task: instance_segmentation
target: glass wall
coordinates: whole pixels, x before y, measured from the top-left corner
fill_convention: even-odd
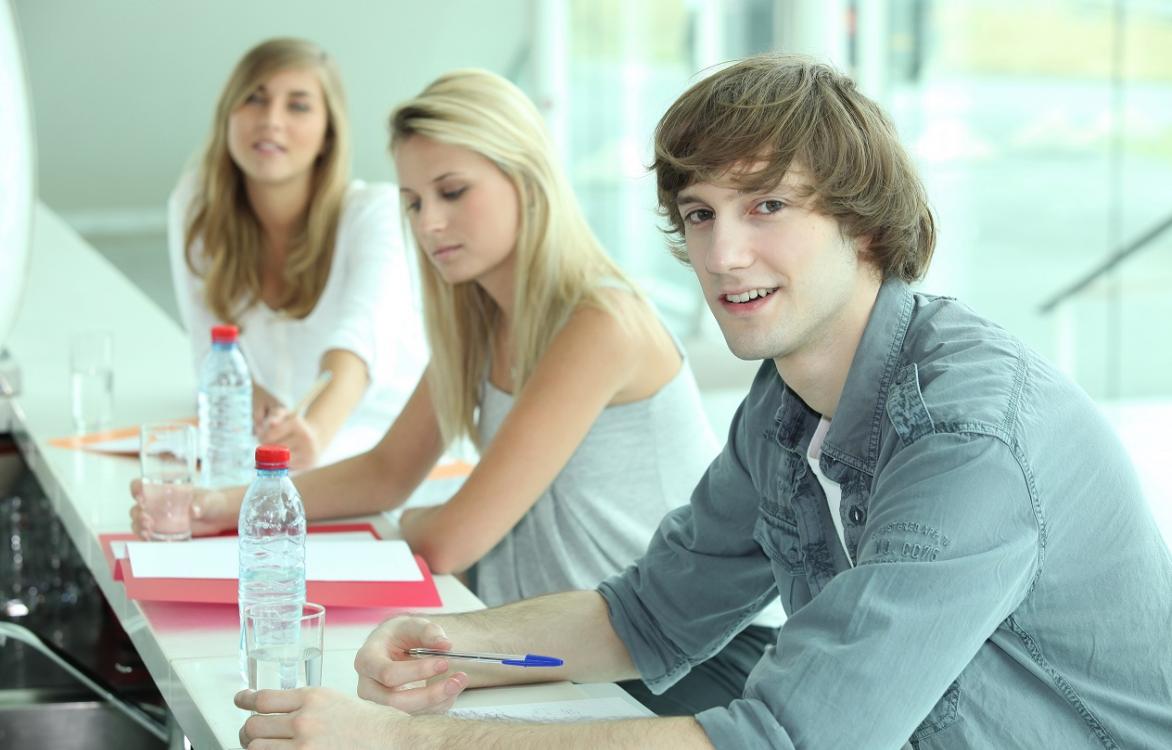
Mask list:
[[[924,176],[939,222],[939,245],[924,290],[958,296],[1064,368],[1098,400],[1172,395],[1172,307],[1172,231],[1047,313],[1041,307],[1172,212],[1172,0],[693,0],[535,0],[539,18],[535,97],[547,109],[587,215],[606,247],[649,291],[674,329],[684,336],[716,336],[690,272],[669,258],[654,209],[654,181],[647,172],[653,128],[666,107],[709,65],[765,50],[778,49],[816,54],[851,72],[864,91],[884,104]]]
[[[954,294],[1017,334],[1068,371],[1097,399],[1172,395],[1172,336],[1158,334],[1172,327],[1172,232],[1158,239],[1134,258],[1044,313],[1041,308],[1120,249],[1172,214],[1172,39],[1172,2],[957,0],[895,0],[887,5],[884,85],[879,93],[923,173],[940,220],[940,245],[925,287]]]
[[[652,296],[671,328],[681,335],[691,335],[706,314],[692,273],[669,256],[665,235],[658,229],[665,223],[655,212],[655,182],[647,170],[651,160],[652,133],[659,118],[675,98],[697,79],[697,72],[721,61],[769,50],[773,45],[776,5],[772,0],[642,0],[636,4],[619,0],[552,0],[539,4],[539,24],[535,30],[552,48],[537,56],[537,80],[523,83],[546,110],[556,137],[560,140],[570,176],[590,222],[604,245]]]

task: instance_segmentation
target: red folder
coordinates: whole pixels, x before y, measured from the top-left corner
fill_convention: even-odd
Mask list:
[[[307,581],[307,600],[328,606],[349,607],[441,607],[441,600],[425,560],[415,555],[422,577],[421,581]],[[100,534],[99,539],[114,579],[123,581],[128,597],[135,600],[237,604],[238,581],[234,579],[136,578],[128,558],[116,559],[110,542],[118,541],[137,541],[138,537],[129,533]],[[370,524],[346,524],[326,526],[309,526],[308,533],[327,533],[365,531],[379,539],[377,532]]]

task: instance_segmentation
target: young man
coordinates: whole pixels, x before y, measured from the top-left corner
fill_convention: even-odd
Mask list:
[[[1014,338],[950,299],[916,294],[907,285],[924,274],[934,244],[934,226],[917,176],[880,110],[834,70],[796,57],[764,56],[743,61],[695,85],[670,108],[657,129],[655,162],[660,198],[731,349],[740,357],[765,360],[730,429],[728,442],[685,506],[667,516],[643,559],[594,591],[564,593],[466,615],[391,619],[374,631],[356,659],[363,702],[323,690],[239,694],[239,706],[280,715],[249,718],[242,737],[323,739],[348,748],[381,747],[879,748],[1172,747],[1172,561],[1143,499],[1128,457],[1087,396]],[[653,690],[663,690],[724,644],[778,595],[790,617],[748,680],[743,699],[696,716],[578,725],[506,725],[409,714],[443,711],[466,686],[535,679],[612,680],[641,676]],[[557,654],[567,665],[555,671],[492,669],[452,673],[444,659],[409,659],[404,650],[416,646]]]

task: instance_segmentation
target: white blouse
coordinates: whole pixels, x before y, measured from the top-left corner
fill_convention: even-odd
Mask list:
[[[328,281],[313,311],[304,319],[291,318],[258,301],[240,316],[240,344],[253,379],[288,407],[300,400],[317,377],[324,352],[335,348],[352,352],[367,365],[370,384],[363,398],[318,461],[327,464],[369,449],[382,437],[413,391],[429,358],[423,330],[416,262],[406,251],[397,190],[391,184],[369,184],[353,181],[345,198]],[[199,184],[194,171],[183,176],[168,201],[168,237],[172,275],[181,318],[190,338],[196,373],[210,347],[210,328],[219,322],[204,301],[203,280],[189,271],[183,245],[189,209]],[[202,242],[197,237],[192,248],[197,268],[202,268]]]

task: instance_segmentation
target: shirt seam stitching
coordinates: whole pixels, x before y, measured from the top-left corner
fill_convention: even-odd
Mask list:
[[[1006,626],[1022,644],[1032,661],[1045,673],[1059,693],[1075,711],[1097,738],[1102,746],[1110,750],[1117,750],[1119,746],[1112,735],[1094,713],[1089,709],[1073,687],[1045,658],[1032,635],[1021,626],[1011,614],[1005,621]]]

